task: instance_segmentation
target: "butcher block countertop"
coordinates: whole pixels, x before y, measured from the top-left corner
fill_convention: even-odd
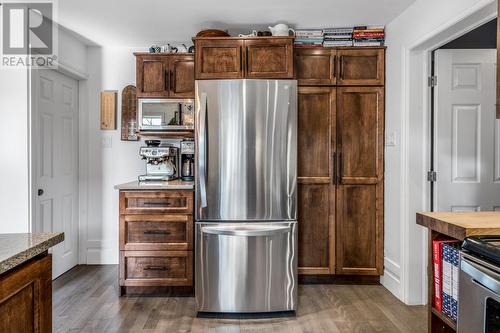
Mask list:
[[[36,256],[46,251],[64,240],[64,234],[60,232],[58,233],[30,233],[8,234],[0,234],[0,275],[14,268]]]
[[[500,235],[500,212],[433,212],[417,213],[416,222],[420,225],[453,238],[460,240],[470,236],[489,235]]]

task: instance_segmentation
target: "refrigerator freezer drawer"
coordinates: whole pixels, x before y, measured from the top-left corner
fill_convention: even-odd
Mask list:
[[[295,311],[297,306],[297,221],[288,221],[287,222],[239,223],[218,223],[200,222],[196,223],[196,252],[195,267],[196,295],[197,311],[204,312],[247,313],[266,312]]]

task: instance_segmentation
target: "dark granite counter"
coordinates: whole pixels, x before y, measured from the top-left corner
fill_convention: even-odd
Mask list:
[[[64,240],[64,233],[21,233],[17,234],[0,234],[0,275],[12,269],[38,255],[46,251],[50,248]]]

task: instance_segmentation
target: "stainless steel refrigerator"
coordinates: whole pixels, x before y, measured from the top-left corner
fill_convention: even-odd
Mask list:
[[[201,312],[218,312],[241,313],[296,311],[297,305],[297,83],[293,80],[258,80],[243,79],[239,80],[196,80],[195,122],[196,158],[196,212],[195,287],[197,310]]]

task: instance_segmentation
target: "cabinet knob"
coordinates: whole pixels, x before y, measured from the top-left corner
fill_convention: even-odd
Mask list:
[[[38,189],[37,193],[39,197],[40,196],[44,194],[44,190],[42,189]]]

